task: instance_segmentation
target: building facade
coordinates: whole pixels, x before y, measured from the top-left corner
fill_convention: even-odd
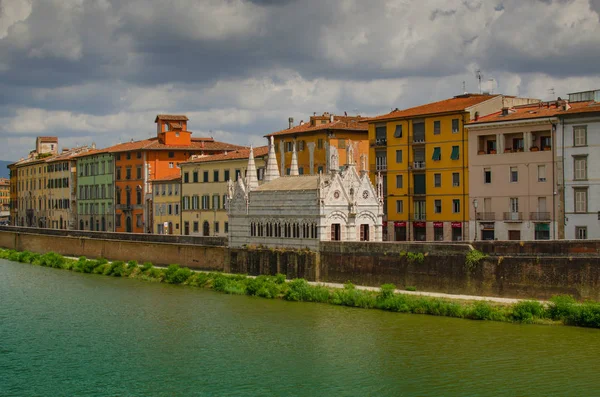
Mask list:
[[[600,239],[600,169],[593,166],[593,159],[600,155],[600,90],[594,90],[569,94],[569,110],[559,115],[560,121],[557,126],[557,156],[559,160],[559,173],[563,178],[563,183],[558,192],[564,203],[564,239]]]
[[[115,231],[114,212],[114,162],[112,154],[107,150],[96,150],[94,149],[75,157],[76,162],[77,178],[76,193],[78,198],[75,206],[77,213],[75,222],[77,230],[104,231]]]
[[[469,121],[500,110],[503,106],[537,101],[498,95],[464,94],[445,100],[402,110],[395,110],[388,114],[368,119],[369,131],[371,180],[375,180],[376,174],[381,173],[383,178],[384,214],[384,239],[398,241],[458,241],[467,239],[469,235],[469,220],[468,205],[469,185],[468,166],[469,162],[468,137],[465,126]]]
[[[229,181],[236,181],[240,178],[247,178],[248,160],[252,150],[254,159],[257,180],[262,181],[264,176],[268,146],[262,146],[254,149],[240,149],[222,154],[192,158],[189,162],[181,163],[182,183],[182,222],[183,226],[182,234],[187,235],[218,236],[227,236],[229,231],[229,221],[226,206]]]
[[[562,112],[562,105],[556,101],[552,103],[542,103],[506,108],[501,111],[472,122],[467,126],[469,134],[469,155],[470,231],[469,238],[473,240],[544,240],[557,238],[560,225],[558,221],[559,196],[554,194],[557,190],[555,143],[556,137],[557,114]]]
[[[186,161],[193,155],[201,156],[215,154],[237,149],[239,146],[215,141],[211,138],[192,138],[192,132],[187,130],[187,124],[188,118],[184,115],[158,115],[155,120],[157,127],[157,137],[115,145],[107,150],[113,154],[115,163],[115,232],[152,233],[154,228],[152,196],[152,180],[180,174],[179,164]]]
[[[152,201],[154,205],[154,233],[159,234],[180,234],[181,230],[180,226],[181,222],[181,176],[176,175],[160,179],[156,179],[152,181],[152,193],[153,197]]]
[[[0,178],[0,222],[8,222],[10,215],[11,192],[10,185],[10,180],[6,178]]]
[[[375,189],[368,176],[368,171],[358,172],[354,163],[350,162],[340,170],[337,153],[333,152],[329,161],[331,172],[327,174],[309,175],[298,175],[297,160],[292,158],[291,176],[280,177],[275,156],[274,143],[270,147],[265,179],[262,184],[257,180],[253,156],[249,157],[247,179],[239,178],[237,182],[229,181],[229,218],[230,226],[229,243],[230,247],[263,246],[275,248],[318,249],[320,241],[382,241],[382,223],[381,182],[379,189]]]
[[[289,118],[289,128],[266,135],[267,139],[273,136],[275,144],[280,175],[289,175],[292,168],[292,152],[295,147],[298,173],[300,175],[306,174],[315,175],[320,172],[329,173],[330,168],[329,161],[331,154],[331,148],[336,148],[341,157],[340,162],[345,163],[349,161],[344,156],[349,152],[345,149],[352,145],[353,163],[361,165],[361,156],[369,156],[368,135],[368,125],[362,121],[366,118],[359,116],[337,116],[326,112],[319,116],[315,115],[311,116],[308,122],[301,121],[299,125],[293,126],[293,118]]]

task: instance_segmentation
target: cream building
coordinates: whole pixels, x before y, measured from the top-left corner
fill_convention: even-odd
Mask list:
[[[278,248],[287,247],[297,249],[318,249],[320,241],[382,241],[383,197],[382,177],[377,176],[377,190],[371,182],[364,163],[360,175],[353,161],[352,145],[347,147],[345,157],[351,160],[343,167],[339,168],[339,155],[336,148],[331,148],[330,173],[314,175],[299,175],[295,144],[292,148],[290,176],[280,177],[276,160],[273,139],[272,137],[264,183],[254,178],[254,160],[251,152],[248,162],[248,178],[229,181],[229,217],[231,227],[229,241],[230,247],[240,247],[251,245]],[[366,163],[366,155],[360,158]]]
[[[152,181],[152,191],[154,208],[151,217],[153,221],[153,233],[158,234],[181,234],[180,222],[181,220],[181,176],[177,175],[166,177]]]
[[[247,167],[250,151],[254,150],[255,162],[254,176],[258,181],[263,179],[268,148],[264,146],[253,149],[241,149],[217,155],[194,157],[188,162],[180,163],[182,179],[182,227],[181,234],[186,235],[219,236],[226,237],[229,232],[229,221],[226,206],[228,187],[228,181],[241,179],[240,176],[247,177]]]

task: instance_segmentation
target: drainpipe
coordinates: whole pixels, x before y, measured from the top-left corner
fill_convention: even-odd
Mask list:
[[[462,226],[466,225],[465,224],[466,220],[466,213],[469,208],[468,201],[470,201],[466,198],[465,185],[465,172],[466,174],[465,165],[465,159],[466,155],[465,148],[465,133],[464,120],[465,116],[463,113],[462,122],[463,120],[462,131],[462,154],[463,152],[462,161],[462,195],[463,201],[462,199],[463,212],[462,210],[463,215]],[[464,241],[468,240],[465,237],[465,228],[463,226],[462,230],[462,240]],[[476,212],[475,215],[476,218]]]
[[[562,118],[562,129],[561,133],[562,137],[562,149],[561,147],[562,155],[562,198],[563,214],[563,218],[561,222],[563,223],[563,238],[565,237],[564,234],[565,229],[566,209],[565,205],[566,201],[566,196],[565,198],[566,193],[565,178],[565,129],[564,118]],[[553,174],[554,172],[554,166],[553,168]]]
[[[410,213],[411,207],[410,205],[411,201],[410,186],[411,176],[413,175],[412,168],[409,161],[407,169],[407,176],[408,193],[407,208],[409,215],[407,219],[406,225],[407,233],[407,242],[411,242],[411,235],[412,223],[410,217]],[[409,146],[409,158],[413,160],[414,165],[414,149],[413,145],[410,141],[410,136],[411,136],[410,132],[412,121],[410,118],[407,122],[407,138]],[[414,207],[414,201],[413,204]]]

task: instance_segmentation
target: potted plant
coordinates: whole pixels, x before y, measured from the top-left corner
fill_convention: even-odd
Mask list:
[[[486,153],[485,152],[484,150],[479,150],[478,153],[478,155],[482,155]]]
[[[504,153],[512,153],[512,149],[510,148],[505,148]]]
[[[517,152],[522,152],[525,150],[521,147],[519,148],[517,148]]]
[[[539,148],[536,146],[532,146],[530,149],[530,151],[535,152],[539,151]]]
[[[497,153],[496,149],[491,149],[490,152],[490,154],[496,154]]]
[[[549,151],[551,150],[551,146],[545,146],[544,148],[543,146],[543,151]]]

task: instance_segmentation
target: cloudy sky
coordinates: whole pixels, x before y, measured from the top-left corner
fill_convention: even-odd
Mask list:
[[[548,99],[574,91],[600,88],[600,0],[159,0],[0,0],[0,160],[17,160],[33,148],[36,135],[57,135],[62,147],[94,143],[101,147],[127,140],[145,138],[155,134],[154,116],[159,113],[184,113],[191,119],[188,126],[195,136],[212,136],[216,139],[239,144],[264,144],[263,135],[286,127],[288,117],[306,121],[313,112],[324,112],[375,115],[463,93],[463,80],[467,91],[478,92],[476,70],[482,70],[484,84],[501,93]]]

